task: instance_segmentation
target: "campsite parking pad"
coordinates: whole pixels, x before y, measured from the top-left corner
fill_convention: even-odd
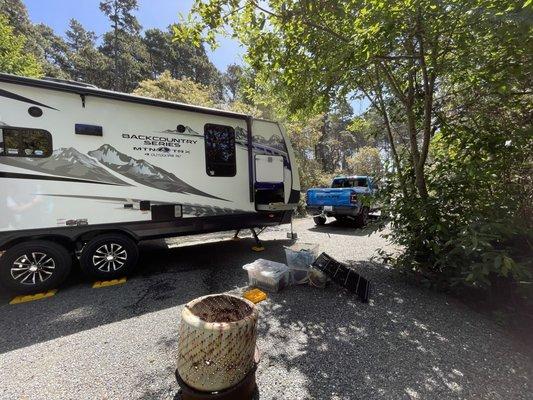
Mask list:
[[[385,266],[368,261],[377,248],[387,244],[379,235],[332,224],[316,228],[310,219],[296,221],[296,229],[302,241],[320,243],[322,249],[340,261],[350,262],[356,270],[373,280],[374,288],[370,303],[365,304],[331,284],[324,290],[304,286],[290,288],[269,297],[258,305],[261,311],[258,343],[262,356],[257,375],[260,399],[475,399],[532,399],[532,361],[523,352],[523,347],[492,321],[446,296],[406,284]],[[143,248],[138,272],[122,285],[96,289],[76,275],[49,299],[8,306],[9,298],[0,296],[0,399],[173,399],[179,389],[173,377],[180,310],[189,300],[205,294],[225,292],[242,293],[247,283],[247,275],[241,266],[259,257],[284,261],[283,245],[291,243],[285,238],[286,227],[264,232],[265,253],[250,252],[252,240],[228,241],[168,249],[161,241],[147,243]]]

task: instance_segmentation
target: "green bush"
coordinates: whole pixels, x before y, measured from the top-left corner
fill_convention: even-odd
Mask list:
[[[517,282],[530,279],[533,271],[532,184],[532,161],[533,147],[530,130],[525,121],[500,121],[508,128],[487,119],[484,125],[477,131],[456,127],[445,129],[434,138],[431,149],[432,158],[427,171],[429,198],[424,202],[408,187],[407,198],[398,183],[392,177],[382,193],[385,197],[385,210],[390,216],[392,229],[389,238],[402,249],[397,255],[387,255],[392,263],[401,269],[415,274],[418,278],[435,285],[446,287],[459,284],[487,287],[495,285],[499,281]]]

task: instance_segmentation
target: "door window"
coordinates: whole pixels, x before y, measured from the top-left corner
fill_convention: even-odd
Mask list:
[[[236,175],[236,161],[235,138],[235,132],[234,127],[214,124],[206,124],[204,128],[206,159],[206,170],[208,175],[215,177],[231,177]]]

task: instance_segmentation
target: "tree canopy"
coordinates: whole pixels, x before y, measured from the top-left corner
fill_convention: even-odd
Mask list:
[[[142,81],[133,93],[137,95],[154,98],[162,99],[190,104],[211,107],[215,105],[216,94],[213,88],[195,82],[188,78],[180,79],[174,79],[169,71],[165,71],[156,79]]]
[[[38,77],[42,75],[42,67],[32,55],[27,55],[25,51],[24,52],[25,41],[24,37],[14,34],[13,29],[8,23],[8,19],[0,14],[0,71],[15,74],[34,77]]]
[[[332,106],[347,98],[367,98],[372,108],[355,123],[349,122],[348,131],[356,133],[379,126],[391,164],[386,203],[392,217],[391,239],[405,250],[396,259],[396,264],[430,279],[488,284],[494,276],[520,278],[531,268],[531,261],[523,257],[523,238],[531,234],[531,206],[526,203],[531,197],[531,71],[533,42],[532,27],[533,13],[530,1],[500,0],[349,0],[345,1],[325,0],[195,0],[190,16],[173,28],[177,39],[216,44],[217,35],[229,32],[247,47],[245,58],[255,74],[255,100],[281,104],[293,116],[311,117],[320,113],[331,113]],[[508,165],[510,155],[518,165]],[[335,159],[335,153],[326,155],[327,160]]]

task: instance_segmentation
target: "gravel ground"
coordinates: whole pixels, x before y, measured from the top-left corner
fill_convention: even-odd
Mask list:
[[[321,243],[321,249],[339,260],[350,262],[355,269],[371,279],[375,287],[370,303],[364,305],[332,284],[323,290],[303,286],[290,288],[278,294],[272,294],[261,305],[259,345],[262,355],[257,377],[260,400],[275,399],[532,399],[532,361],[522,354],[520,345],[513,342],[505,332],[491,321],[445,296],[405,284],[384,266],[369,261],[376,249],[387,245],[379,235],[332,224],[317,228],[308,220],[298,220],[295,227],[302,241]],[[172,248],[161,242],[146,243],[141,258],[142,268],[124,285],[94,290],[78,276],[73,276],[53,298],[19,305],[6,305],[8,298],[0,296],[0,399],[174,399],[178,389],[173,377],[180,310],[184,304],[197,296],[221,292],[243,293],[248,279],[240,267],[259,256],[250,251],[251,239]],[[283,245],[289,244],[284,227],[266,232],[262,235],[267,250],[258,257],[284,261]]]

